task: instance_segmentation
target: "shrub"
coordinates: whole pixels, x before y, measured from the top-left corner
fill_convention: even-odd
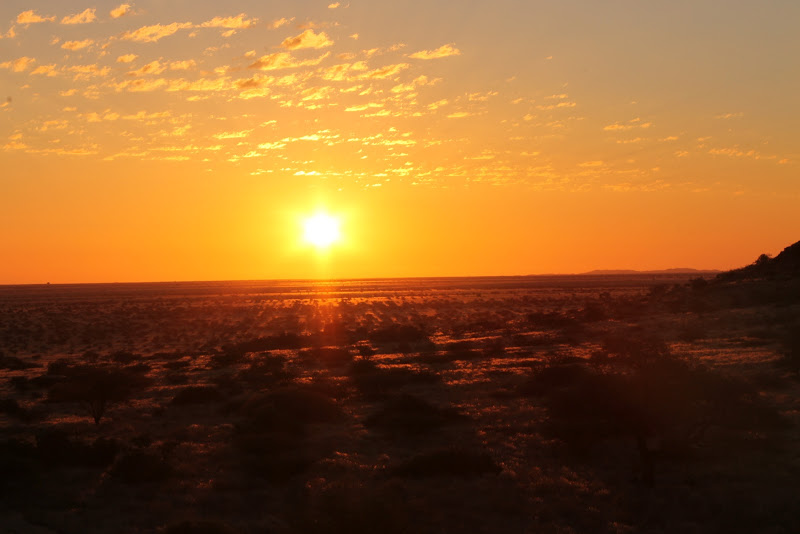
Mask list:
[[[155,483],[165,481],[172,473],[172,468],[161,456],[142,450],[134,450],[119,457],[112,467],[110,474],[112,478],[124,482],[133,484],[146,483]]]
[[[350,367],[350,375],[357,389],[363,394],[369,396],[380,396],[397,389],[408,384],[421,383],[434,383],[440,381],[440,377],[431,371],[423,370],[416,370],[403,367],[380,367],[372,361],[363,359],[354,362]]]
[[[57,368],[59,372],[67,375],[64,380],[56,383],[48,393],[48,402],[77,402],[83,404],[88,410],[97,426],[110,405],[128,400],[136,390],[145,386],[149,382],[138,369],[114,367],[94,367],[74,365],[63,366],[59,364]],[[48,368],[48,373],[52,371],[53,363]]]
[[[298,356],[307,361],[317,361],[328,367],[338,367],[351,362],[353,358],[349,351],[345,348],[333,347],[320,347],[301,350]]]
[[[478,476],[489,473],[498,474],[501,470],[486,452],[475,452],[454,448],[447,448],[418,454],[406,461],[389,470],[389,474],[395,476],[417,478],[439,476],[446,476],[463,477]]]
[[[219,388],[212,386],[190,386],[182,389],[172,399],[171,404],[176,405],[201,404],[206,403],[217,402],[221,400],[222,396]]]
[[[367,428],[376,429],[392,434],[410,433],[415,434],[430,432],[452,423],[463,421],[465,417],[452,408],[441,408],[415,396],[404,394],[390,399],[377,411],[365,419],[364,424]]]
[[[187,520],[167,526],[164,530],[164,534],[236,534],[242,532],[226,523],[210,521],[189,521]]]

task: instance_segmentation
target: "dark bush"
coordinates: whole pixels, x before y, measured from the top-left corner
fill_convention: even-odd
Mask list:
[[[32,419],[32,415],[30,411],[20,406],[16,400],[9,398],[0,399],[0,412],[14,418],[24,422],[30,422]]]
[[[309,349],[300,350],[299,357],[308,362],[318,362],[328,367],[337,367],[345,365],[351,362],[353,358],[349,351],[345,348],[331,347],[317,347]]]
[[[389,474],[395,476],[417,478],[439,476],[463,477],[478,476],[489,473],[498,474],[501,470],[487,453],[481,452],[475,452],[452,448],[447,448],[429,452],[421,453],[390,469]]]
[[[6,356],[0,351],[0,370],[10,370],[14,371],[19,370],[24,370],[33,368],[40,367],[39,365],[33,363],[27,362],[19,358],[12,356]]]
[[[354,362],[350,367],[351,378],[359,391],[363,394],[369,396],[382,396],[407,384],[422,383],[433,383],[438,382],[442,379],[433,372],[425,370],[418,370],[402,367],[380,367],[372,361],[362,359]]]
[[[166,527],[163,532],[165,534],[237,534],[242,532],[226,523],[210,521],[183,521],[181,522],[172,524]]]
[[[176,405],[201,404],[222,401],[222,395],[218,387],[210,386],[190,386],[182,389],[172,399],[171,404]]]
[[[64,430],[51,429],[39,433],[36,437],[36,452],[38,460],[47,465],[52,466],[104,468],[112,463],[119,450],[119,445],[116,439],[99,437],[90,443],[73,438]]]
[[[134,450],[119,457],[112,467],[110,473],[112,478],[124,482],[133,484],[144,483],[155,483],[164,481],[171,476],[173,470],[169,464],[160,456],[143,450]]]
[[[77,402],[83,404],[88,410],[98,426],[109,405],[127,400],[138,390],[146,386],[149,382],[139,369],[112,367],[94,367],[78,365],[63,366],[59,364],[57,368],[59,373],[66,374],[65,379],[54,384],[48,394],[48,402]],[[52,364],[48,368],[48,374],[51,370]]]
[[[425,433],[433,431],[449,424],[463,421],[465,417],[452,408],[441,408],[415,396],[405,394],[390,398],[384,406],[365,419],[364,424],[367,428],[379,430],[391,434]]]

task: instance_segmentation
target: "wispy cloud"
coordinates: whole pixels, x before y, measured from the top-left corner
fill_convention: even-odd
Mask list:
[[[95,42],[91,39],[86,39],[79,41],[68,41],[62,44],[61,47],[62,49],[74,51],[82,49],[87,47],[93,44]]]
[[[182,29],[190,28],[194,25],[190,23],[176,23],[166,25],[156,24],[139,28],[133,31],[125,32],[122,37],[123,40],[129,40],[141,42],[155,42],[164,37],[172,35]]]
[[[325,48],[334,44],[329,38],[325,32],[315,33],[313,29],[309,29],[296,36],[287,38],[281,43],[281,47],[291,50],[308,48],[315,49]]]
[[[36,60],[26,56],[24,56],[13,60],[0,63],[0,68],[8,69],[14,72],[22,72],[32,65]]]
[[[450,56],[460,55],[461,53],[460,49],[455,48],[453,44],[446,44],[434,50],[422,50],[409,55],[410,58],[428,60],[447,57]]]
[[[132,6],[129,4],[122,4],[117,7],[111,10],[109,14],[113,19],[119,18],[128,14],[131,12]]]
[[[223,17],[218,16],[197,26],[199,27],[208,28],[246,29],[254,26],[259,20],[255,18],[248,19],[246,13],[241,13],[237,16]]]
[[[57,18],[54,16],[41,16],[36,14],[34,10],[30,10],[20,13],[17,17],[16,22],[19,24],[32,24],[46,22],[52,22]]]
[[[330,55],[330,53],[326,53],[316,58],[300,61],[296,60],[289,52],[279,52],[263,56],[246,68],[260,70],[264,71],[303,67],[304,66],[314,66],[318,64]]]
[[[116,62],[119,63],[130,63],[134,61],[138,56],[135,54],[127,54],[117,57]]]
[[[66,16],[61,20],[61,24],[69,25],[90,23],[96,20],[96,8],[88,8],[81,13],[68,16]]]

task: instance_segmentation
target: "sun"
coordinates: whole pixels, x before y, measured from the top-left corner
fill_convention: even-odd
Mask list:
[[[319,213],[307,218],[304,222],[304,232],[303,237],[304,241],[312,245],[318,249],[326,249],[341,240],[340,226],[340,222],[338,218],[324,213]]]

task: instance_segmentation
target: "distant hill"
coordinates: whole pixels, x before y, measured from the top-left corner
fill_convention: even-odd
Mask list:
[[[701,270],[689,268],[670,268],[672,269],[654,270],[648,270],[644,271],[636,270],[594,270],[580,274],[591,275],[615,275],[638,274],[696,274],[700,275],[705,274],[717,274],[722,272],[719,270]]]

